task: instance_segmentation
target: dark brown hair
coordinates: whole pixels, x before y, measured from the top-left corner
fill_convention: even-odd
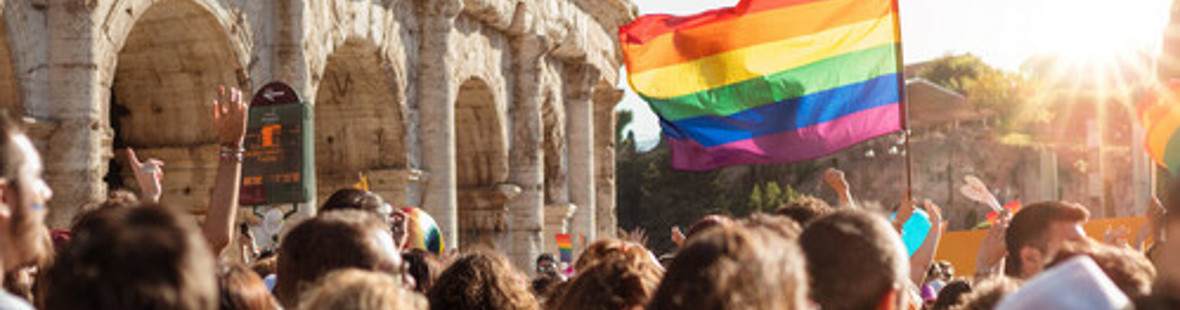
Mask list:
[[[260,310],[281,309],[277,301],[268,290],[263,281],[255,272],[238,263],[227,263],[222,266],[219,275],[220,303],[220,310]]]
[[[190,223],[183,220],[177,214],[157,205],[146,204],[137,207],[102,209],[79,222],[73,231],[72,242],[67,251],[60,255],[55,265],[49,270],[51,283],[46,304],[47,309],[212,309],[218,306],[216,274],[213,258],[205,242]]]
[[[535,298],[528,290],[522,274],[513,267],[503,255],[496,252],[478,250],[464,254],[455,260],[443,273],[428,294],[430,308],[434,310],[532,310],[540,308]]]
[[[960,305],[964,304],[966,295],[972,292],[972,286],[971,282],[962,279],[958,279],[952,281],[942,288],[930,309],[933,310],[947,310]]]
[[[733,223],[732,219],[726,216],[714,214],[712,215],[706,215],[689,227],[688,231],[685,232],[686,241],[694,236],[714,227],[728,226]]]
[[[443,268],[442,263],[436,254],[417,248],[413,248],[403,252],[402,256],[403,260],[408,267],[407,271],[414,280],[416,285],[414,290],[419,293],[425,295],[437,280],[441,273]]]
[[[900,285],[906,283],[908,275],[908,259],[903,252],[903,247],[897,234],[883,218],[863,211],[842,210],[813,221],[800,236],[800,243],[806,256],[813,300],[826,310],[859,309],[875,309],[884,297]]]
[[[793,219],[799,224],[805,226],[814,220],[835,211],[829,204],[824,201],[812,196],[802,196],[792,200],[789,202],[780,206],[775,210],[775,214]]]
[[[324,202],[319,210],[322,212],[337,210],[362,210],[376,213],[378,209],[384,205],[382,198],[371,192],[357,189],[345,188],[337,191]]]
[[[1027,246],[1045,251],[1048,244],[1048,232],[1053,222],[1068,221],[1086,221],[1089,217],[1089,212],[1082,206],[1074,203],[1059,201],[1048,201],[1032,204],[1024,207],[1014,215],[1008,227],[1005,237],[1005,245],[1008,253],[1006,261],[1005,274],[1011,276],[1018,276],[1023,268],[1020,256],[1020,250]]]
[[[1119,287],[1122,292],[1132,299],[1143,297],[1151,294],[1152,285],[1156,275],[1155,267],[1151,263],[1142,253],[1126,248],[1106,245],[1087,239],[1085,240],[1068,242],[1063,245],[1051,263],[1047,264],[1048,268],[1064,262],[1075,256],[1084,255],[1092,258],[1110,279]]]
[[[376,233],[389,233],[388,226],[383,224],[374,213],[356,210],[338,210],[322,213],[314,218],[308,219],[291,229],[281,242],[277,265],[278,269],[275,290],[276,296],[284,307],[294,308],[298,306],[300,296],[305,287],[313,284],[323,276],[338,269],[349,268],[395,272],[397,266],[392,265],[396,262],[381,247]]]
[[[798,309],[805,305],[807,293],[806,275],[802,257],[798,247],[779,232],[764,226],[733,225],[709,230],[689,241],[678,253],[651,300],[647,309]]]
[[[1017,291],[1022,284],[1020,280],[1000,275],[985,280],[976,285],[972,292],[962,297],[961,305],[951,308],[957,310],[990,310],[995,308],[1003,297],[1010,293]]]

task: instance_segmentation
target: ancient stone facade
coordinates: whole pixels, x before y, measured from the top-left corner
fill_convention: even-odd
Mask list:
[[[197,215],[203,214],[216,164],[216,136],[209,124],[211,101],[217,85],[237,86],[252,91],[270,81],[285,81],[315,104],[317,181],[319,198],[356,182],[358,173],[367,173],[373,189],[395,204],[420,206],[437,218],[449,247],[484,243],[506,252],[522,267],[543,250],[554,248],[553,233],[585,234],[589,239],[614,234],[614,106],[623,94],[616,86],[621,59],[614,30],[635,17],[635,8],[625,0],[275,0],[0,0],[5,23],[0,24],[0,103],[36,121],[33,132],[48,161],[47,177],[56,193],[49,220],[52,227],[65,227],[82,204],[103,199],[109,189],[132,185],[123,162],[112,150],[125,146],[135,147],[142,156],[166,160],[164,202]]]

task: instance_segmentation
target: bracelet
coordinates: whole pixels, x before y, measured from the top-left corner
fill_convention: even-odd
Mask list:
[[[239,163],[243,161],[245,149],[240,147],[234,148],[233,147],[221,146],[220,150],[219,157],[221,161],[235,161]]]

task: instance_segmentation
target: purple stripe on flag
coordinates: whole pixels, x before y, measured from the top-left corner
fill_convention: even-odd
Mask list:
[[[900,130],[900,104],[894,104],[871,108],[823,123],[793,131],[743,140],[707,148],[694,141],[667,138],[671,150],[673,167],[680,170],[701,171],[736,165],[785,163],[812,159],[828,155],[861,142]]]

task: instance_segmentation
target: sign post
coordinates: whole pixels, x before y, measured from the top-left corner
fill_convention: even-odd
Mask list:
[[[247,205],[307,204],[313,200],[315,191],[313,108],[311,104],[303,101],[293,88],[281,82],[273,82],[261,88],[252,99],[245,141],[245,152],[243,162],[240,204]],[[309,217],[315,214],[309,207],[306,213]]]

